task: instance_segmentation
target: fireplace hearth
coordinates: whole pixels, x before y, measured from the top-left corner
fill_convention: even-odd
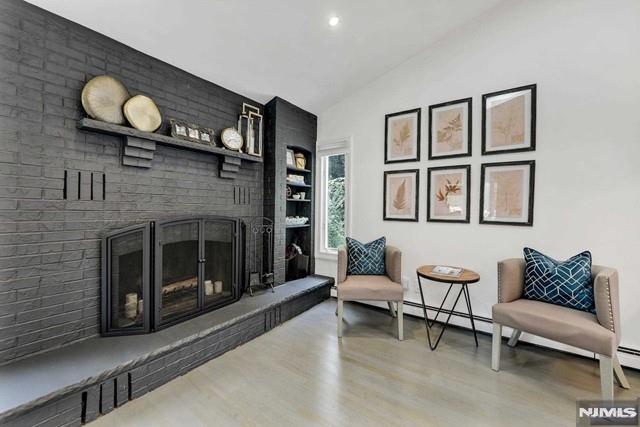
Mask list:
[[[148,333],[180,322],[236,301],[240,298],[242,291],[240,283],[244,257],[241,242],[242,228],[240,219],[210,216],[150,222],[111,232],[103,239],[102,319],[101,332],[106,336]]]

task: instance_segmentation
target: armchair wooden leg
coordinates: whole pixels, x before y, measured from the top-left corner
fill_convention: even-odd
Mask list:
[[[393,303],[392,301],[388,301],[388,305],[390,313],[391,316],[395,318],[396,316],[396,312],[394,308]]]
[[[611,357],[600,355],[599,368],[600,366],[600,374],[601,386],[602,400],[607,400],[611,401],[614,400],[613,385],[613,361]]]
[[[343,308],[343,300],[339,299],[338,298],[337,313],[337,334],[338,338],[342,338]]]
[[[516,346],[521,334],[521,330],[514,329],[510,338],[508,341],[507,345],[511,347],[515,347]]]
[[[616,379],[620,387],[626,389],[630,389],[631,387],[623,371],[618,358],[616,354],[613,359],[613,372]]]
[[[397,313],[398,333],[398,337],[401,342],[403,339],[403,301],[398,301],[397,304]]]
[[[502,330],[502,325],[494,322],[493,324],[492,347],[492,357],[491,368],[495,371],[499,371],[500,362],[500,358]]]

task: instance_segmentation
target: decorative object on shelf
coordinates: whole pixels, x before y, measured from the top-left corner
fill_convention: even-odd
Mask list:
[[[289,167],[295,167],[295,154],[293,150],[291,149],[287,149],[286,152],[286,165]]]
[[[530,151],[535,151],[536,135],[536,84],[514,88],[482,95],[482,155]]]
[[[171,129],[171,136],[175,138],[177,138],[188,139],[187,124],[174,119],[170,119]]]
[[[480,217],[480,223],[529,226],[533,226],[534,183],[535,173],[535,161],[516,161],[514,162],[492,163],[482,164],[481,168]]]
[[[427,221],[432,222],[445,222],[470,223],[470,185],[471,165],[455,165],[453,166],[433,167],[428,169],[427,194]]]
[[[124,85],[118,80],[111,76],[106,75],[102,75],[93,78],[87,82],[82,91],[81,98],[81,102],[84,109],[89,116],[94,119],[110,123],[122,125],[126,123],[125,117],[123,113],[123,107],[126,101],[130,98],[130,94]]]
[[[429,134],[428,159],[436,159],[471,156],[472,138],[472,97],[429,106]]]
[[[188,141],[195,142],[207,145],[215,146],[214,137],[214,130],[210,128],[202,127],[194,124],[190,124],[176,119],[170,119],[171,129],[171,136],[175,138],[183,139]]]
[[[287,182],[294,184],[306,185],[304,176],[301,175],[289,174],[287,176]]]
[[[287,186],[286,190],[286,194],[287,198],[291,198],[293,193],[293,192],[291,188],[292,187]]]
[[[287,216],[285,221],[286,225],[291,226],[295,226],[304,225],[308,223],[309,219],[308,217],[298,216]]]
[[[295,164],[296,168],[301,169],[305,169],[306,167],[306,158],[304,154],[302,153],[295,153]]]
[[[293,194],[292,197],[293,199],[298,200],[301,198],[300,194]]]
[[[250,296],[253,296],[253,289],[258,286],[269,286],[274,293],[274,282],[275,278],[273,270],[274,231],[272,219],[264,217],[255,217],[247,224],[247,229],[250,233],[249,238],[248,252],[249,256],[248,265],[250,269],[247,287]],[[263,253],[263,257],[258,255]]]
[[[385,164],[394,163],[420,161],[420,138],[421,116],[421,108],[413,109],[385,115]]]
[[[384,171],[384,178],[383,209],[383,220],[408,221],[412,221],[417,222],[419,209],[418,205],[419,191],[419,169],[410,169],[408,170]]]
[[[300,195],[300,199],[305,200],[306,198],[306,192],[299,192],[298,194]]]
[[[157,130],[162,123],[162,119],[160,111],[152,99],[143,95],[137,95],[132,97],[124,104],[123,109],[124,115],[131,126],[139,130],[147,132],[153,132]]]
[[[243,138],[241,134],[234,128],[224,128],[221,133],[221,141],[224,146],[228,149],[240,152],[242,152],[243,142]]]
[[[243,103],[242,110],[238,120],[238,131],[245,141],[245,148],[246,153],[252,155],[260,157],[262,156],[263,143],[263,117],[260,113],[260,109],[247,103]]]
[[[213,129],[204,127],[200,127],[199,132],[200,142],[210,145],[215,145],[214,139],[215,133]]]

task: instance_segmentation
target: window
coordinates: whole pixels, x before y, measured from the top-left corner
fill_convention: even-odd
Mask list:
[[[318,242],[319,256],[335,256],[338,247],[344,244],[349,230],[349,174],[350,140],[343,140],[336,144],[324,145],[318,151],[320,195],[319,212],[319,237]]]

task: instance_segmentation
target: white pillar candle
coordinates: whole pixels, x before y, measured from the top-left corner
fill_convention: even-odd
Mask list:
[[[216,281],[214,282],[215,288],[215,293],[218,294],[222,293],[223,282],[221,281]]]
[[[214,289],[213,282],[210,280],[206,280],[205,283],[205,295],[208,296],[212,295],[214,293]]]
[[[138,297],[137,293],[127,293],[125,297],[125,303],[128,304],[137,304],[138,298]]]
[[[137,316],[137,311],[138,303],[136,302],[129,302],[125,304],[125,317],[132,320],[136,318]]]
[[[143,299],[139,299],[141,300],[138,300],[137,309],[138,314],[142,314],[143,312],[144,307],[143,303]]]

